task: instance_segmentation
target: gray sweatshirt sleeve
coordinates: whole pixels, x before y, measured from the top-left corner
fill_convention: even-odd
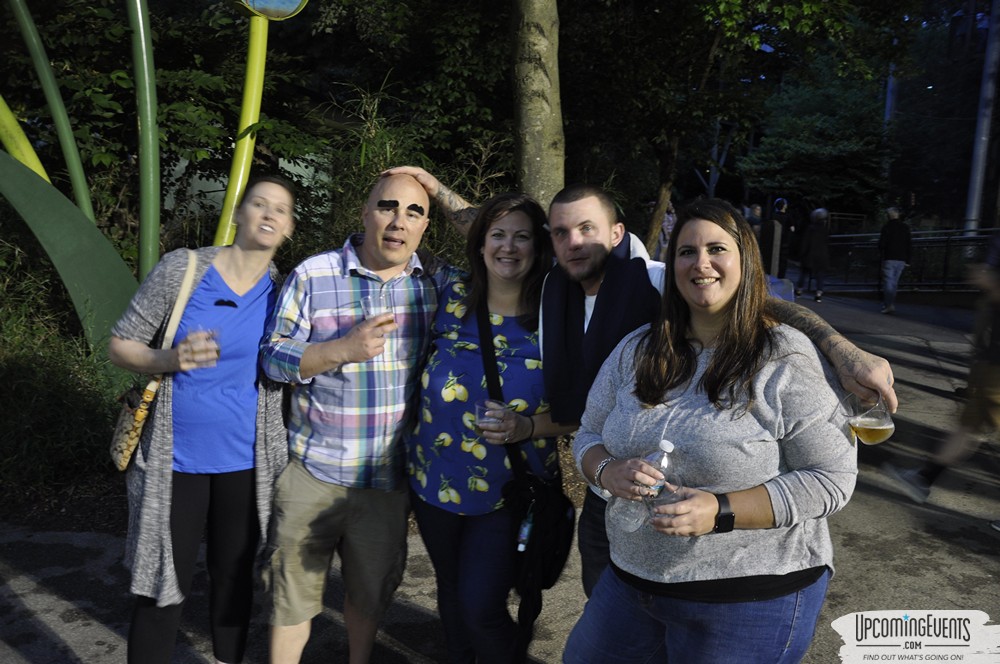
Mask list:
[[[770,495],[776,527],[784,527],[810,519],[824,518],[843,508],[853,493],[857,472],[856,449],[848,443],[845,421],[832,411],[841,394],[831,386],[821,358],[815,346],[799,334],[783,328],[781,354],[771,362],[773,370],[757,387],[758,417],[775,427],[774,434],[780,442],[783,462],[780,474],[763,484]]]

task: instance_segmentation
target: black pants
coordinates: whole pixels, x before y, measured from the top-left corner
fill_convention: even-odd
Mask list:
[[[255,553],[259,537],[254,474],[253,469],[231,473],[203,475],[174,472],[170,518],[174,564],[181,592],[187,598],[192,585],[200,544],[207,525],[207,564],[210,581],[210,614],[214,656],[221,662],[236,663],[243,659],[252,607]],[[155,599],[137,596],[128,639],[128,664],[168,664],[171,660],[181,616],[183,604],[157,607]]]
[[[600,577],[610,562],[610,547],[605,524],[605,511],[608,503],[588,488],[585,496],[578,523],[578,545],[582,566],[582,581],[586,597],[589,598]]]

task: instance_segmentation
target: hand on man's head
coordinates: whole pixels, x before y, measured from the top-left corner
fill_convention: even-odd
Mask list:
[[[412,166],[398,166],[387,169],[380,174],[380,177],[390,177],[396,175],[407,175],[414,178],[424,189],[432,200],[437,196],[441,188],[441,184],[439,180],[423,168]]]

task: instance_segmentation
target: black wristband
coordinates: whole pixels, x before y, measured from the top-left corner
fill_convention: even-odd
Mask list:
[[[735,515],[732,510],[730,502],[726,494],[716,494],[719,506],[718,512],[715,518],[715,525],[713,529],[715,533],[727,533],[733,530],[735,526]]]

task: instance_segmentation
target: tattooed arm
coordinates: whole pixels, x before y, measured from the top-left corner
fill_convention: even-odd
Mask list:
[[[899,402],[893,387],[894,380],[891,366],[885,359],[867,352],[859,348],[835,330],[823,319],[805,307],[776,298],[769,298],[767,313],[779,321],[797,329],[807,336],[829,360],[834,367],[844,388],[863,397],[870,396],[873,390],[881,395],[891,412],[895,412]]]
[[[479,210],[456,193],[448,188],[423,168],[410,166],[400,166],[388,169],[380,175],[385,176],[402,174],[413,176],[426,191],[428,195],[442,210],[448,220],[463,237],[467,235],[472,222]]]

